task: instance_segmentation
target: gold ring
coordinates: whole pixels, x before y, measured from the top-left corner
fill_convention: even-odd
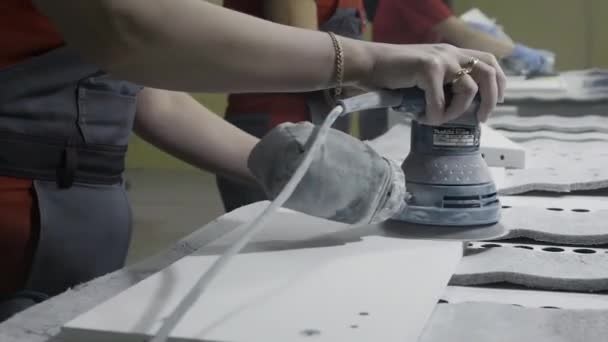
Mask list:
[[[453,79],[451,83],[454,84],[458,82],[464,75],[466,75],[470,74],[473,70],[475,66],[479,61],[479,59],[474,57],[470,57],[472,58],[467,63],[464,68],[460,70],[456,73],[456,77]]]
[[[462,77],[469,74],[471,71],[471,70],[467,68],[463,68],[456,73],[456,77],[451,81],[451,84],[455,84],[459,81],[460,81]]]
[[[468,63],[467,63],[465,67],[468,71],[468,73],[472,72],[474,68],[479,61],[479,59],[474,57],[471,57],[471,58]]]

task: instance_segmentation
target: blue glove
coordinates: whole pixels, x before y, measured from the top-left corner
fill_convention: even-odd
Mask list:
[[[553,66],[551,61],[552,55],[550,52],[536,49],[533,49],[521,44],[516,44],[511,55],[506,57],[505,60],[509,66],[524,74],[548,72],[546,73],[552,72]]]

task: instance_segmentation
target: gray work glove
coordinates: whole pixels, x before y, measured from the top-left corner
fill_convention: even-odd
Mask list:
[[[291,209],[315,216],[351,224],[361,224],[381,222],[394,216],[403,208],[406,195],[404,175],[398,164],[377,154],[373,149],[361,141],[335,129],[331,129],[324,144],[314,157],[309,169],[296,189],[284,206]],[[307,141],[314,128],[310,122],[296,123],[284,123],[274,128],[255,146],[248,160],[248,167],[271,199],[276,197],[293,174],[303,158],[304,152],[308,148]]]

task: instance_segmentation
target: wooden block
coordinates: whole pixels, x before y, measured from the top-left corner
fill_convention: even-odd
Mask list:
[[[503,134],[497,131],[485,124],[482,124],[481,129],[481,136],[480,149],[488,166],[495,167],[501,167],[517,169],[524,169],[526,165],[526,152],[524,148],[503,135]]]

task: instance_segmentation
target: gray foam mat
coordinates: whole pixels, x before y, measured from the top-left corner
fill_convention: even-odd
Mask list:
[[[490,341],[513,342],[531,341],[536,342],[577,342],[606,341],[608,334],[608,311],[602,310],[582,310],[530,309],[511,305],[484,303],[466,303],[464,304],[441,304],[437,305],[420,338],[419,342],[486,342]]]
[[[560,170],[535,169],[513,170],[507,171],[504,184],[499,187],[499,194],[504,195],[513,195],[536,191],[559,192],[567,192],[593,190],[602,189],[608,187],[608,169],[577,169],[572,167]]]
[[[496,247],[490,248],[493,244],[487,244],[488,248],[466,248],[465,255],[450,281],[450,285],[460,285],[464,286],[500,283],[508,283],[536,289],[571,291],[576,292],[595,292],[608,290],[608,253],[595,253],[591,254],[566,251],[564,248],[547,246],[540,250],[519,248]]]
[[[500,193],[504,195],[509,194],[518,194],[533,191],[567,192],[600,189],[608,186],[608,141],[562,141],[551,139],[535,139],[519,142],[527,151],[527,162],[526,169],[518,170],[507,170],[504,185],[500,187]]]
[[[539,241],[553,243],[560,243],[572,245],[599,245],[608,244],[608,210],[593,210],[582,208],[567,210],[557,207],[544,208],[526,207],[503,208],[501,222],[509,232],[500,239],[510,239],[523,237]]]
[[[552,115],[541,115],[533,117],[523,117],[515,115],[492,116],[488,123],[489,126],[496,129],[515,131],[534,132],[540,130],[546,130],[569,133],[596,132],[601,132],[608,133],[608,117],[596,115],[588,115],[576,117],[571,117]]]
[[[540,130],[532,132],[522,131],[512,131],[500,130],[499,132],[508,138],[523,145],[526,142],[531,140],[544,139],[567,142],[585,142],[604,141],[608,141],[608,133],[598,132],[591,132],[571,133],[559,132],[548,130]]]

